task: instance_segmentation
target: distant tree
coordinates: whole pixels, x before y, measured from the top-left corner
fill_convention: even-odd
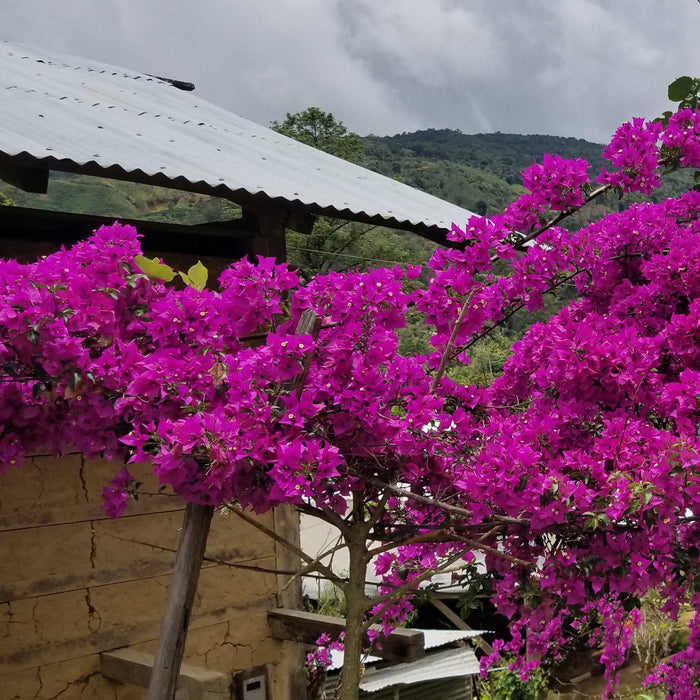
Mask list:
[[[405,249],[416,247],[409,246],[384,230],[377,231],[377,227],[348,222],[337,218],[319,217],[311,234],[307,235],[291,232],[287,233],[287,245],[289,260],[306,279],[332,271],[342,271],[352,268],[365,268],[393,261],[399,262],[424,263],[433,247],[419,254],[417,259]],[[358,163],[366,159],[363,144],[358,135],[348,131],[344,124],[331,113],[323,111],[317,107],[310,107],[302,111],[287,115],[282,123],[275,121],[270,123],[274,130],[308,145],[353,163]],[[386,245],[388,241],[395,244],[394,248]]]
[[[335,118],[332,113],[323,111],[317,107],[309,107],[302,111],[293,114],[287,113],[285,119],[280,123],[276,121],[271,122],[271,127],[276,131],[308,145],[348,161],[356,163],[362,159],[363,153],[363,147],[359,136],[355,133],[349,132],[343,123]]]

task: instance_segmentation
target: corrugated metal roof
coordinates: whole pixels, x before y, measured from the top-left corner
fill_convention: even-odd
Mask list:
[[[488,633],[483,630],[464,630],[420,629],[424,636],[424,647],[426,650],[438,648],[442,646],[466,639],[477,637]],[[338,670],[343,667],[344,656],[342,651],[331,650],[331,663],[328,670]],[[383,660],[379,657],[368,655],[364,660],[365,665],[369,665]]]
[[[424,648],[427,649],[437,648],[458,641],[465,639],[478,637],[488,633],[483,630],[454,630],[448,629],[444,630],[434,629],[421,630],[424,634]]]
[[[464,223],[471,212],[380,175],[297,142],[178,89],[153,76],[98,62],[35,50],[9,42],[0,42],[0,159],[4,153],[18,163],[85,172],[116,170],[129,179],[231,197],[267,197],[297,209],[414,230],[432,236],[450,229],[452,222]]]
[[[370,700],[437,700],[473,700],[471,677],[456,677],[430,681],[397,687],[390,687],[369,693],[361,692],[360,698]]]
[[[435,653],[417,661],[394,665],[384,669],[368,669],[365,673],[360,684],[360,689],[366,692],[372,692],[388,687],[400,685],[408,685],[433,680],[462,676],[477,675],[480,669],[479,662],[473,650],[469,648],[464,647]]]

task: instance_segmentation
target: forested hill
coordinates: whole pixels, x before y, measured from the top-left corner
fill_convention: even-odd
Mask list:
[[[598,170],[603,163],[602,152],[604,146],[580,139],[541,135],[525,135],[497,133],[485,134],[465,134],[458,130],[442,129],[429,129],[387,137],[368,136],[364,140],[367,152],[384,161],[390,161],[397,155],[407,155],[441,161],[450,160],[487,170],[513,184],[520,184],[520,172],[537,160],[541,160],[543,153],[556,153],[565,158],[583,158]]]
[[[472,135],[449,129],[420,131],[383,137],[369,136],[362,139],[366,155],[366,165],[372,169],[465,207],[480,214],[491,214],[505,206],[515,195],[521,182],[521,172],[536,160],[541,161],[543,153],[556,153],[566,158],[584,158],[592,167],[592,172],[598,171],[604,162],[602,156],[603,146],[580,139],[541,135],[522,135],[497,133]]]

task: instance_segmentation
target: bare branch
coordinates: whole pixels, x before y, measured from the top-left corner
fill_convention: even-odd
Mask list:
[[[267,527],[244,511],[238,505],[232,505],[229,510],[243,520],[268,536],[297,555],[308,565],[313,565],[313,568],[324,576],[330,581],[342,588],[346,582],[337,576],[332,570],[313,558],[298,547],[280,535],[274,530]]]

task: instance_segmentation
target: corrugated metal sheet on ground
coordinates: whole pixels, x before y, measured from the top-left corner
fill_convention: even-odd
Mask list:
[[[102,63],[35,50],[8,42],[0,42],[0,152],[12,156],[28,155],[56,168],[56,161],[107,168],[117,166],[128,173],[140,173],[161,179],[184,182],[222,196],[238,192],[260,194],[352,219],[354,215],[384,221],[388,225],[423,226],[449,230],[453,221],[463,225],[471,212],[300,143],[247,120],[148,75]]]
[[[408,663],[397,664],[383,669],[368,669],[359,685],[364,692],[373,692],[388,687],[403,685],[409,685],[434,680],[475,675],[479,673],[479,662],[472,648],[464,648],[451,649],[431,654],[420,660]]]

